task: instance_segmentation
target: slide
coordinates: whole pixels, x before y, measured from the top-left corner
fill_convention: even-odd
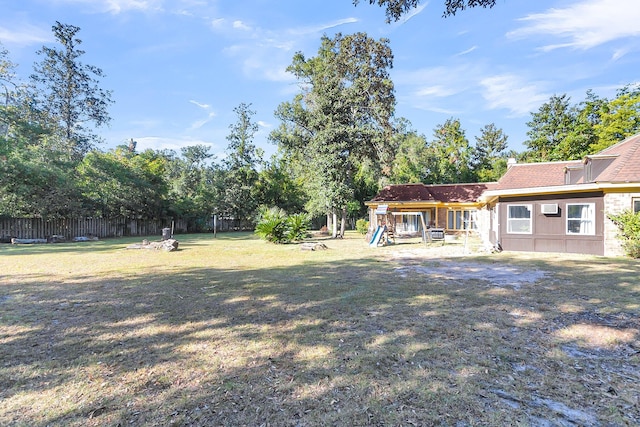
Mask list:
[[[373,247],[377,247],[380,240],[386,228],[386,226],[378,226],[370,242],[370,246]]]

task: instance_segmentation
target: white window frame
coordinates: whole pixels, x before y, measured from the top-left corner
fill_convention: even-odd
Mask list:
[[[463,231],[468,229],[472,231],[477,229],[477,225],[475,220],[477,209],[451,209],[447,211],[446,229],[448,230]]]
[[[418,216],[414,215],[409,215],[401,214],[399,222],[397,219],[395,226],[397,232],[406,232],[413,233],[418,232],[420,228],[418,220]]]
[[[533,206],[530,204],[508,204],[507,207],[507,234],[533,234]],[[529,218],[511,218],[511,207],[523,207],[527,209],[529,213]],[[516,221],[519,223],[524,221],[522,220],[528,220],[528,231],[514,231],[512,226]]]
[[[565,229],[567,235],[595,235],[596,220],[595,209],[595,203],[567,203],[566,208],[566,223]],[[570,216],[571,214],[571,206],[587,206],[587,210],[581,210],[581,217]],[[579,231],[572,231],[570,224],[576,225],[574,224],[579,223]],[[587,214],[586,219],[582,216]]]

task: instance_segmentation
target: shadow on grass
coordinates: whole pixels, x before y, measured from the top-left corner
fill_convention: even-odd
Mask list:
[[[640,421],[639,405],[622,398],[640,391],[638,386],[624,379],[640,379],[627,365],[638,362],[638,320],[639,266],[629,262],[618,262],[615,276],[592,260],[560,266],[555,261],[536,261],[536,266],[550,272],[543,281],[522,288],[496,287],[482,278],[460,281],[419,274],[397,275],[398,263],[374,257],[326,263],[316,259],[297,266],[240,270],[202,267],[99,280],[84,276],[72,282],[22,283],[2,286],[1,325],[9,332],[2,343],[1,398],[7,405],[0,413],[0,421],[10,424],[39,425],[459,425],[555,424],[618,425]],[[587,378],[588,358],[577,362],[563,351],[563,345],[590,351],[580,336],[564,338],[556,332],[573,324],[590,322],[631,332],[595,362]],[[489,262],[519,264],[505,255]],[[594,386],[608,376],[608,386]]]

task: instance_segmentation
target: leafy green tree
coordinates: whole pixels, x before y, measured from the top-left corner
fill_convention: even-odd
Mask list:
[[[397,21],[405,14],[417,7],[421,2],[421,0],[368,0],[370,4],[375,4],[386,8],[387,22]],[[450,16],[454,15],[459,11],[469,8],[478,7],[492,8],[495,4],[497,0],[445,0],[445,9],[442,16]],[[359,4],[360,0],[353,0],[354,5]]]
[[[28,146],[8,152],[0,158],[0,216],[19,217],[39,217],[44,218],[69,217],[82,213],[82,201],[73,174],[73,168],[68,163],[56,160],[62,157],[52,153],[43,153],[32,146]]]
[[[219,212],[223,197],[223,185],[224,173],[219,166],[207,163],[213,156],[210,152],[210,146],[199,144],[181,148],[181,155],[177,157],[174,152],[164,153],[168,160],[167,171],[167,178],[169,183],[171,204],[169,215],[173,217],[179,217],[186,220],[189,229],[203,231],[209,227],[211,215]]]
[[[419,183],[426,180],[426,174],[430,164],[430,154],[427,141],[424,135],[419,135],[413,130],[408,133],[399,134],[400,141],[396,156],[394,160],[391,177],[391,182],[396,184],[409,183]]]
[[[429,161],[425,176],[425,183],[430,184],[465,183],[474,181],[474,177],[470,166],[471,154],[471,148],[465,134],[465,132],[462,128],[459,119],[450,118],[444,124],[436,126],[433,133],[433,140],[429,142],[428,151],[428,157]]]
[[[585,155],[596,153],[640,131],[640,86],[629,85],[619,90],[615,99],[609,100],[599,97],[589,90],[584,101],[577,105],[571,105],[568,95],[554,96],[535,113],[532,113],[532,120],[526,124],[531,128],[528,132],[529,140],[525,143],[528,147],[523,158],[528,161],[548,161],[582,159]]]
[[[606,100],[598,97],[590,89],[586,95],[586,99],[576,106],[572,107],[571,112],[573,121],[564,139],[560,141],[553,151],[552,158],[559,160],[574,160],[583,158],[586,155],[594,152],[592,146],[598,141],[598,137],[596,133],[596,127],[601,121],[601,116],[602,110],[606,104]]]
[[[9,105],[13,98],[17,85],[15,81],[15,71],[17,66],[9,59],[9,53],[0,42],[0,76],[1,100],[0,105],[5,107]]]
[[[352,200],[347,203],[347,217],[352,220],[352,223],[355,227],[355,220],[362,217],[367,216],[368,209],[364,202],[371,200],[379,191],[382,184],[386,185],[386,177],[381,178],[377,165],[366,159],[359,164],[354,180],[354,196]]]
[[[298,94],[292,102],[285,102],[278,107],[276,115],[282,122],[281,127],[271,134],[273,140],[286,150],[295,151],[308,166],[307,176],[313,179],[312,203],[331,212],[341,212],[342,219],[340,232],[334,232],[335,237],[343,236],[346,226],[347,204],[354,199],[354,179],[360,165],[366,158],[382,170],[388,170],[393,157],[388,141],[391,134],[391,121],[395,106],[394,88],[389,76],[393,58],[388,40],[384,39],[377,41],[362,33],[351,35],[338,34],[333,38],[323,36],[317,57],[307,58],[300,52],[295,55],[288,71],[293,73],[301,83],[302,93]]]
[[[507,164],[505,151],[506,152],[508,145],[508,136],[504,134],[503,130],[491,123],[483,127],[479,136],[475,136],[476,144],[472,151],[471,166],[477,182],[489,182],[496,181],[503,175],[506,170]]]
[[[564,160],[559,153],[557,149],[565,140],[571,132],[574,126],[575,121],[574,112],[570,104],[570,97],[565,94],[561,95],[553,95],[550,100],[542,105],[537,112],[533,113],[531,120],[526,124],[530,127],[526,134],[529,138],[525,143],[528,149],[528,160],[533,161],[547,161]]]
[[[229,126],[231,133],[226,137],[229,142],[227,149],[227,157],[224,162],[226,172],[224,202],[225,209],[240,225],[243,221],[254,217],[258,207],[258,198],[256,192],[256,186],[259,176],[257,170],[262,161],[262,152],[253,143],[253,138],[259,127],[252,119],[256,112],[251,109],[251,104],[242,103],[233,110],[237,116],[237,122]]]
[[[62,48],[44,46],[36,53],[43,57],[42,62],[34,64],[34,72],[31,77],[35,90],[34,97],[42,110],[48,113],[47,117],[53,127],[59,130],[66,149],[76,158],[80,158],[94,147],[99,138],[90,126],[100,127],[109,123],[108,106],[112,103],[110,91],[100,88],[98,79],[104,77],[103,71],[96,66],[83,64],[79,59],[86,53],[78,47],[83,42],[75,36],[80,31],[79,27],[57,23],[52,28],[54,36]]]
[[[637,134],[640,130],[640,85],[634,86],[627,86],[619,91],[616,98],[606,103],[600,110],[600,121],[593,126],[598,141],[594,143],[590,147],[592,152],[600,151],[630,136]]]
[[[168,192],[168,186],[165,177],[165,171],[167,159],[159,153],[149,150],[139,154],[131,154],[127,151],[120,148],[109,152],[91,151],[83,159],[76,169],[82,193],[86,199],[89,214],[101,217],[117,217],[151,219],[160,219],[165,217],[168,206],[167,200]]]
[[[279,207],[289,214],[300,212],[304,209],[305,197],[303,183],[300,178],[295,178],[290,166],[286,157],[274,155],[270,161],[266,163],[260,171],[258,177],[255,187],[259,205]]]
[[[46,131],[34,123],[33,119],[36,115],[32,103],[29,103],[25,85],[19,81],[16,75],[17,65],[10,60],[8,52],[0,43],[0,156],[5,156],[11,151],[23,149],[38,140]]]

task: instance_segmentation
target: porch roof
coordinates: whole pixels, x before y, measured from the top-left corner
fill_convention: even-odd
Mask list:
[[[419,183],[417,184],[403,184],[389,185],[385,187],[370,201],[365,204],[370,205],[377,205],[383,203],[393,205],[418,205],[435,206],[445,204],[471,204],[476,203],[484,191],[494,188],[496,183],[445,184],[435,185],[427,185]]]

